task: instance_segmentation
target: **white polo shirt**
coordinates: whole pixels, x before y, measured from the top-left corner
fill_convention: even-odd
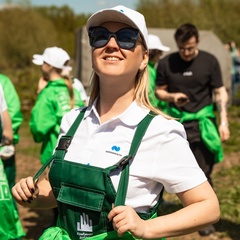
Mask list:
[[[174,120],[168,120],[159,115],[154,118],[147,129],[137,153],[130,167],[130,173],[126,204],[134,207],[137,211],[142,212],[147,211],[149,207],[154,206],[158,199],[159,194],[164,186],[166,191],[172,193],[177,193],[196,187],[207,180],[203,172],[199,167],[190,149],[186,138],[186,134],[182,124]],[[146,115],[150,111],[137,105],[134,101],[128,109],[118,116],[102,124],[100,123],[99,116],[94,105],[88,108],[82,122],[76,132],[65,157],[66,160],[99,167],[105,168],[115,164],[124,156],[128,155],[130,147],[137,125]],[[62,120],[61,129],[61,135],[65,135],[79,113],[79,109],[75,109],[65,115]],[[115,189],[117,189],[120,175],[111,176]]]

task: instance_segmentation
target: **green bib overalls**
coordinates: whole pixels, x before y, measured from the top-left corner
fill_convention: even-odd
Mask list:
[[[69,161],[64,159],[67,149],[71,143],[71,140],[83,117],[85,112],[83,109],[80,113],[66,135],[61,137],[55,152],[49,174],[49,179],[55,196],[57,200],[59,214],[57,226],[66,230],[71,240],[87,239],[135,239],[130,233],[126,233],[123,237],[120,238],[113,229],[112,222],[109,222],[107,216],[113,206],[124,205],[127,191],[129,172],[129,164],[133,159],[148,126],[155,114],[148,114],[139,124],[135,133],[128,156],[123,157],[116,165],[105,168],[101,168],[82,164]],[[148,219],[156,216],[156,212],[162,199],[160,195],[159,201],[149,213],[138,213],[142,219]],[[109,174],[115,172],[121,174],[117,193],[115,190]],[[41,169],[35,177],[35,179],[40,175]]]

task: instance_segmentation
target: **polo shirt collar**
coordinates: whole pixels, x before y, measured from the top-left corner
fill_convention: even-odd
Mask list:
[[[125,124],[130,126],[134,126],[138,124],[149,112],[149,109],[142,107],[139,106],[136,101],[133,101],[129,107],[122,113],[119,115],[115,117],[110,120],[111,121],[118,119],[124,123]],[[92,105],[88,107],[84,118],[90,117],[92,113],[93,114],[98,118],[99,118],[98,111],[97,113],[96,104],[98,99],[99,98],[95,99]]]

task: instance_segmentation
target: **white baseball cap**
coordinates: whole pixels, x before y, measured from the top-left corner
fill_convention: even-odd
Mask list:
[[[157,49],[161,51],[166,52],[170,50],[170,48],[166,46],[163,45],[160,39],[157,35],[149,34],[148,36],[148,40],[149,50],[153,49]]]
[[[67,67],[63,65],[67,62],[66,61],[70,60],[70,57],[66,51],[61,48],[57,47],[50,47],[45,49],[42,55],[38,54],[34,54],[33,57],[32,62],[37,65],[43,65],[44,62],[56,68],[62,69],[65,67]]]
[[[106,22],[112,21],[124,23],[133,27],[139,30],[142,37],[144,41],[146,47],[148,48],[148,33],[144,16],[140,13],[136,11],[121,5],[119,5],[112,8],[103,9],[98,11],[91,16],[90,17],[87,22],[86,26],[87,30],[88,31],[90,27],[96,26],[100,26],[102,24]]]

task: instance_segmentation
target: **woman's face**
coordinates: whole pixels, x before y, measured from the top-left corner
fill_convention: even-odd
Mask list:
[[[134,81],[137,73],[140,69],[142,70],[146,67],[148,60],[148,55],[146,51],[143,47],[141,41],[139,38],[135,47],[135,48],[129,50],[120,48],[117,43],[113,36],[105,46],[98,48],[93,48],[92,53],[92,59],[93,67],[100,79],[105,79],[109,77],[113,80],[113,76],[118,79],[125,80],[123,79]],[[107,22],[101,25],[111,32],[116,32],[121,29],[129,26],[125,24],[116,22]]]
[[[51,71],[53,67],[52,67],[46,63],[42,63],[44,64],[41,66],[42,77],[43,75],[44,80],[48,81],[49,79],[50,81],[50,71]]]

